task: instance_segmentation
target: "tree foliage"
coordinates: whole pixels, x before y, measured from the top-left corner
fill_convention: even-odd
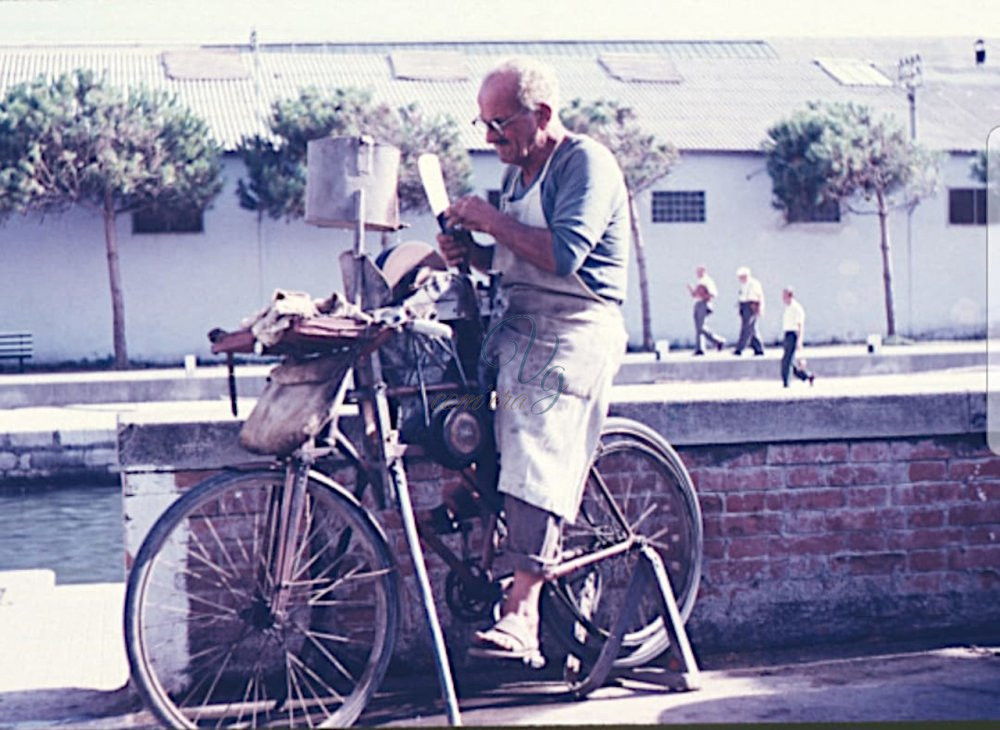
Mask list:
[[[211,139],[206,124],[170,96],[138,88],[125,93],[96,78],[91,71],[78,70],[51,81],[44,77],[12,87],[0,101],[0,214],[61,211],[76,205],[96,211],[103,219],[112,297],[115,359],[116,367],[126,367],[127,357],[115,221],[120,213],[149,207],[203,209],[221,189],[219,146]]]
[[[888,336],[896,335],[892,284],[891,247],[887,218],[893,208],[913,208],[924,198],[936,192],[940,174],[938,156],[911,141],[899,124],[891,117],[876,118],[868,107],[851,103],[812,103],[807,108],[772,126],[763,145],[767,158],[767,168],[772,180],[773,204],[791,218],[793,213],[829,199],[844,203],[855,213],[875,213],[879,219]]]
[[[910,206],[936,192],[939,178],[939,156],[913,142],[898,122],[886,116],[876,119],[868,107],[849,103],[829,105],[830,124],[824,146],[830,152],[831,172],[827,188],[832,197],[844,200],[859,196],[866,201],[873,201],[877,208],[873,211],[855,207],[855,212],[874,212]]]
[[[975,180],[985,185],[990,184],[994,187],[1000,184],[1000,154],[994,155],[991,159],[986,150],[981,150],[975,157],[970,166],[970,176]]]
[[[204,207],[221,189],[219,148],[209,137],[207,125],[167,94],[140,89],[124,93],[97,79],[91,71],[79,70],[49,81],[44,77],[11,88],[0,103],[0,203],[5,210],[50,212],[80,204],[101,212],[121,213],[153,205]]]
[[[416,159],[421,153],[432,152],[439,155],[449,191],[452,196],[462,195],[470,190],[471,166],[467,152],[460,143],[458,128],[451,118],[440,115],[428,116],[415,104],[393,110],[388,105],[376,103],[369,92],[355,89],[337,89],[330,92],[308,87],[297,98],[275,102],[269,122],[270,135],[257,135],[243,140],[240,151],[247,168],[247,178],[239,180],[237,192],[242,207],[265,213],[273,218],[297,219],[305,215],[306,153],[308,141],[328,136],[349,136],[367,134],[379,141],[399,147],[401,151],[401,165],[398,191],[401,211],[419,211],[428,209],[416,167]]]
[[[678,153],[674,146],[643,130],[634,111],[614,100],[602,99],[586,102],[578,98],[573,100],[560,114],[563,124],[572,131],[589,135],[607,146],[615,156],[622,170],[628,191],[632,233],[639,279],[643,329],[643,349],[650,351],[654,350],[647,267],[640,222],[637,212],[636,197],[666,176],[678,160]]]
[[[827,118],[813,106],[806,110],[797,112],[787,119],[781,121],[770,128],[764,146],[767,157],[767,169],[772,181],[772,205],[785,212],[789,220],[801,220],[809,210],[817,207],[830,197],[827,186],[832,173],[832,163],[830,151],[823,140],[829,126]]]
[[[633,195],[638,195],[651,187],[668,174],[678,160],[678,152],[672,144],[658,140],[655,135],[645,132],[639,124],[637,115],[634,110],[614,100],[602,99],[586,102],[578,98],[573,100],[561,113],[562,121],[568,129],[591,136],[604,144],[614,153],[622,169],[628,188]]]
[[[909,140],[902,127],[891,117],[876,118],[868,107],[851,103],[815,103],[772,126],[762,147],[767,156],[767,169],[772,181],[773,205],[787,214],[833,200],[849,203],[873,200],[882,194],[889,209],[913,205],[923,198],[935,193],[939,176],[939,162],[937,156]],[[878,212],[854,206],[854,212]]]

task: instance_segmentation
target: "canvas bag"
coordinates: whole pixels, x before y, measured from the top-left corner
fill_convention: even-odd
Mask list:
[[[302,360],[289,359],[271,371],[266,386],[240,432],[240,444],[253,453],[283,456],[288,455],[320,431],[335,415],[336,408],[344,393],[342,386],[354,362],[354,349],[341,353]]]

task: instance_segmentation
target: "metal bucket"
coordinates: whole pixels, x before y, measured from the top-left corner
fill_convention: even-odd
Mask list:
[[[393,231],[401,229],[397,191],[400,150],[393,146],[375,142],[369,137],[328,137],[307,142],[307,177],[305,221],[310,224],[324,227],[355,228],[358,222],[356,192],[363,189],[365,201],[364,221],[366,230]]]

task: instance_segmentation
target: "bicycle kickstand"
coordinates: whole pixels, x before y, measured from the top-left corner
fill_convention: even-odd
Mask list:
[[[622,611],[592,670],[585,680],[573,690],[577,697],[582,697],[601,686],[611,672],[629,623],[636,610],[647,584],[651,579],[658,590],[654,591],[658,608],[668,635],[667,667],[639,667],[616,671],[617,675],[664,686],[675,691],[692,691],[700,688],[700,672],[689,641],[664,564],[654,549],[644,544],[639,546],[640,560],[629,585]]]

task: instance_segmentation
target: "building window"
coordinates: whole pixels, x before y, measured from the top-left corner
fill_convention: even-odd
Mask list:
[[[200,233],[204,231],[203,211],[197,209],[187,208],[153,207],[135,211],[132,215],[132,234],[185,233]]]
[[[987,221],[987,188],[970,188],[968,189],[949,189],[949,223],[963,225],[985,225]]]
[[[786,211],[786,220],[790,223],[833,223],[840,222],[841,218],[840,202],[834,199],[809,206],[794,206]]]
[[[653,191],[652,196],[652,223],[698,223],[706,221],[706,210],[705,191]]]

